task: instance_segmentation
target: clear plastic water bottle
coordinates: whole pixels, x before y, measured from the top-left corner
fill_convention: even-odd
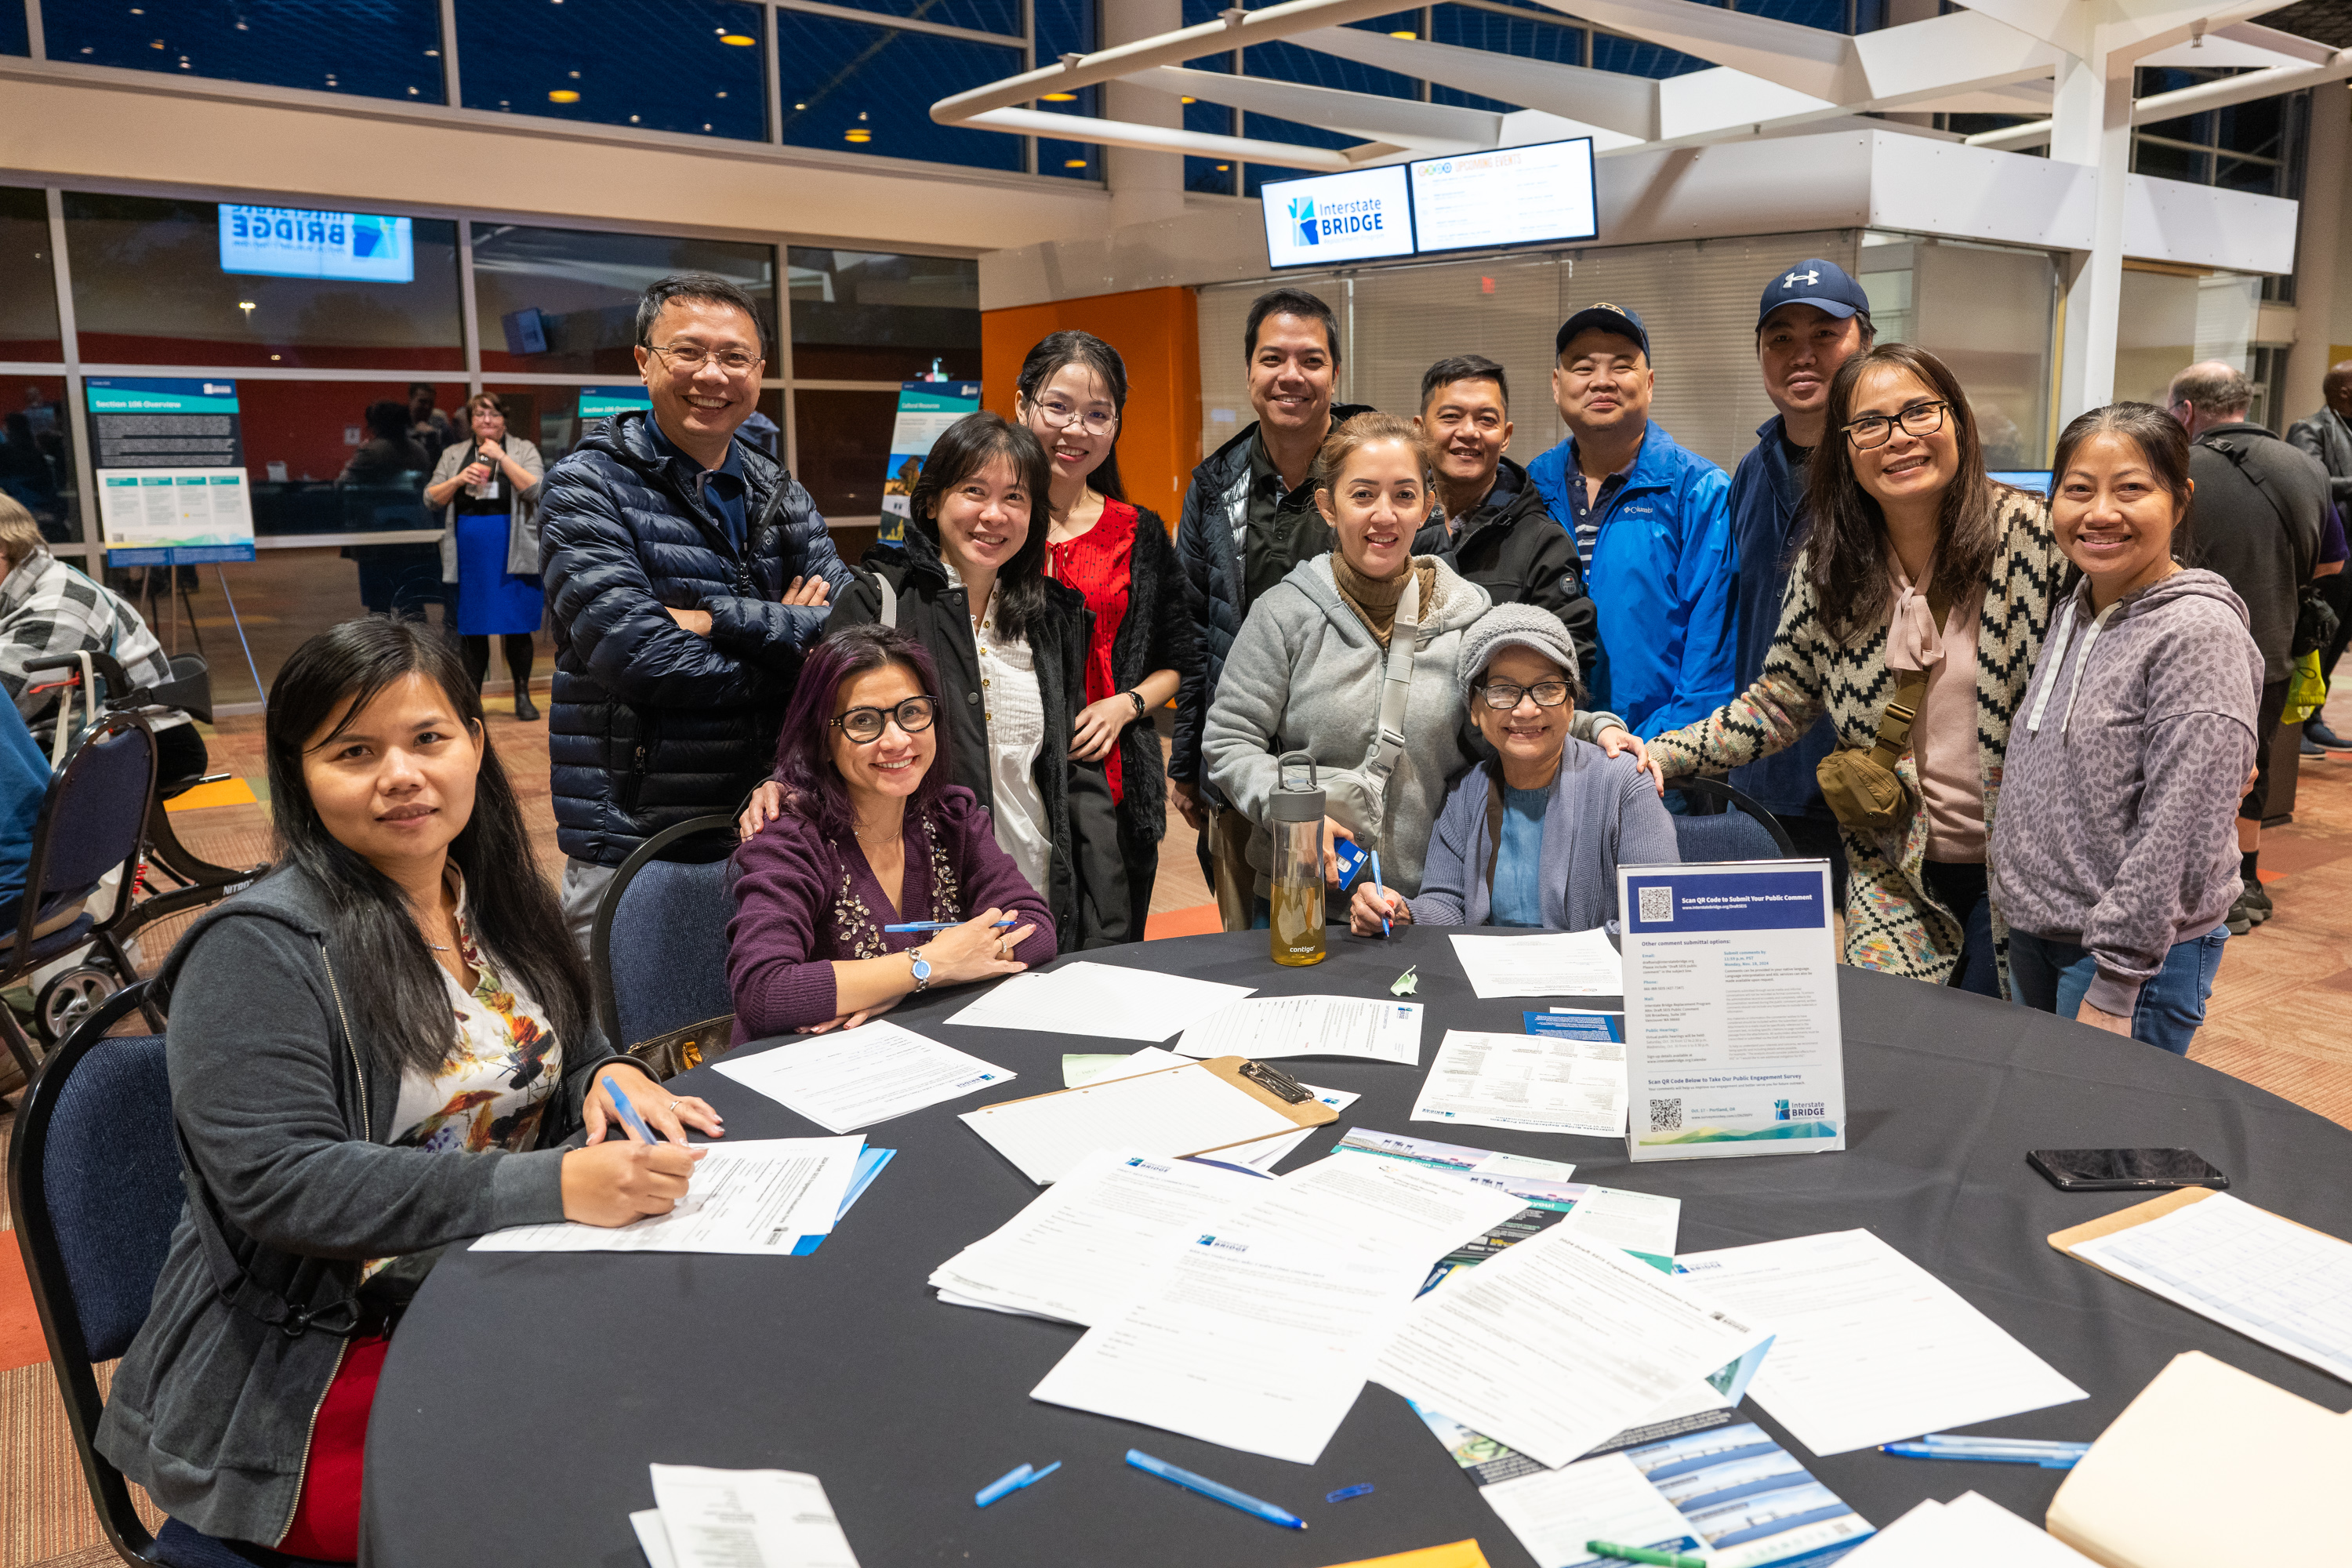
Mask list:
[[[1277,964],[1300,967],[1321,962],[1326,957],[1323,856],[1325,798],[1311,754],[1293,752],[1278,759],[1279,777],[1271,799],[1268,819],[1273,840],[1270,934],[1271,957]]]

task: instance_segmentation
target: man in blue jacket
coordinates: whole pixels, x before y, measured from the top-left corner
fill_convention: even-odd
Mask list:
[[[750,790],[771,773],[782,714],[804,647],[823,633],[830,592],[851,583],[809,494],[766,452],[736,434],[756,406],[763,362],[761,328],[751,299],[730,280],[707,273],[667,277],[646,290],[637,311],[635,356],[653,407],[607,420],[547,472],[541,492],[544,573],[558,648],[549,736],[559,843],[567,857],[562,892],[566,921],[584,947],[604,885],[634,848],[666,827],[709,813],[733,814]]]
[[[1645,328],[1631,309],[1601,302],[1570,316],[1557,333],[1552,395],[1570,436],[1528,466],[1547,509],[1574,536],[1596,613],[1600,657],[1590,681],[1591,706],[1619,713],[1634,731],[1646,739],[1709,715],[1733,694],[1734,568],[1726,477],[1718,467],[1680,446],[1648,416],[1654,384]]]
[[[1874,339],[1867,295],[1849,273],[1824,259],[1807,258],[1774,274],[1762,289],[1756,331],[1759,364],[1767,394],[1779,412],[1757,430],[1758,442],[1740,461],[1730,481],[1729,502],[1738,565],[1738,627],[1735,690],[1744,690],[1759,678],[1778,626],[1793,558],[1802,542],[1806,470],[1814,448],[1825,438],[1830,384],[1848,357],[1870,348]],[[1777,816],[1802,855],[1831,859],[1841,900],[1845,874],[1843,842],[1818,785],[1816,764],[1837,746],[1834,725],[1824,714],[1798,745],[1733,771],[1729,781]]]

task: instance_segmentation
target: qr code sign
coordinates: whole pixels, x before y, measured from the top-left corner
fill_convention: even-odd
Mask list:
[[[1653,1099],[1649,1101],[1650,1110],[1650,1129],[1654,1131],[1679,1131],[1683,1125],[1683,1100],[1679,1098],[1668,1099]]]
[[[1670,886],[1660,885],[1639,888],[1639,919],[1644,922],[1671,923],[1674,919],[1673,889]]]

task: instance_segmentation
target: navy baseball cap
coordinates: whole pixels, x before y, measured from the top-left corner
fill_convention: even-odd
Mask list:
[[[1650,348],[1643,321],[1633,309],[1611,303],[1598,302],[1569,317],[1559,329],[1555,342],[1555,359],[1564,353],[1570,341],[1580,331],[1597,330],[1629,338],[1639,345],[1646,361],[1650,355]]]
[[[1807,258],[1778,274],[1766,285],[1760,300],[1757,325],[1758,331],[1775,310],[1791,303],[1811,305],[1842,321],[1858,314],[1867,315],[1871,308],[1867,293],[1849,274],[1834,264],[1822,258]]]

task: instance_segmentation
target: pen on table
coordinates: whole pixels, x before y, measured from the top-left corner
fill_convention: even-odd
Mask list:
[[[974,1500],[977,1506],[985,1508],[1012,1492],[1034,1485],[1062,1467],[1062,1461],[1055,1461],[1042,1470],[1035,1469],[1025,1462],[975,1494]]]
[[[1375,889],[1383,911],[1381,921],[1384,939],[1391,934],[1391,922],[1386,911],[1387,904],[1379,855],[1376,850],[1370,854],[1371,866],[1375,885]]]
[[[1903,1458],[2034,1465],[2043,1468],[2072,1469],[2088,1449],[2089,1444],[2025,1442],[2000,1443],[1990,1440],[1966,1443],[1927,1440],[1882,1445],[1882,1451]]]
[[[1131,1448],[1125,1455],[1127,1464],[1286,1529],[1306,1530],[1307,1523],[1286,1510]]]
[[[1667,1568],[1706,1568],[1706,1559],[1698,1556],[1676,1552],[1654,1550],[1591,1539],[1585,1545],[1585,1550],[1597,1555]]]
[[[965,922],[936,921],[887,924],[882,929],[884,932],[894,933],[915,932],[933,932],[951,930]],[[993,929],[1006,929],[1018,923],[1015,919],[1006,919],[994,923]]]
[[[648,1145],[658,1146],[661,1142],[653,1132],[608,1073],[600,1077],[602,1086],[614,1104],[619,1116],[628,1129]]]

